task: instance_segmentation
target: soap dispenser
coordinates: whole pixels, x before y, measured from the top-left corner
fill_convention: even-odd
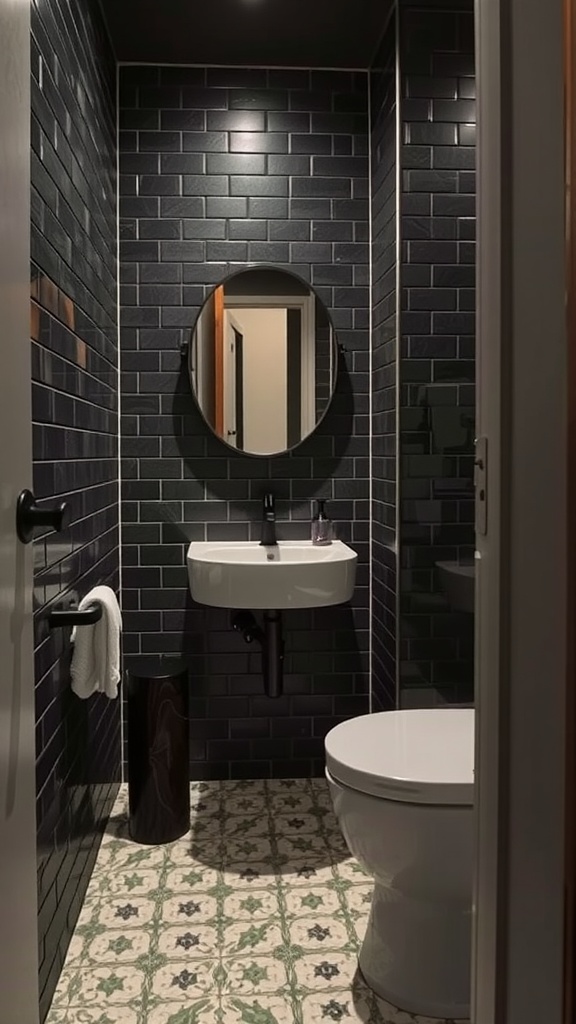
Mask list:
[[[325,510],[326,500],[322,499],[317,501],[317,511],[312,519],[311,530],[311,540],[314,545],[328,545],[332,543],[333,535],[333,523],[327,515]]]

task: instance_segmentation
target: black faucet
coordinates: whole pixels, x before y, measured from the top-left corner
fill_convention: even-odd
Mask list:
[[[262,528],[260,544],[266,546],[273,546],[277,545],[276,530],[275,502],[273,493],[265,493],[263,500],[263,513]]]

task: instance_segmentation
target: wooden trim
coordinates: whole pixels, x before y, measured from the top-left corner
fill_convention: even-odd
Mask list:
[[[576,0],[565,0],[565,142],[566,164],[566,258],[567,338],[568,364],[567,368],[568,432],[567,498],[568,504],[567,647],[566,728],[566,798],[565,925],[564,990],[564,1024],[573,1024],[576,1017],[576,989],[575,985],[576,963],[576,196],[576,133],[573,126],[576,115]]]
[[[215,355],[215,417],[214,428],[217,435],[223,438],[224,434],[224,287],[219,285],[214,292],[214,320],[215,324],[214,333]]]

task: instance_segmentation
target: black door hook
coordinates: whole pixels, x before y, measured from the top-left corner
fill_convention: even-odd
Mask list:
[[[64,501],[52,508],[43,508],[38,506],[35,498],[31,491],[26,489],[22,491],[17,500],[16,519],[16,528],[18,537],[22,543],[27,544],[32,540],[34,529],[38,527],[50,527],[56,532],[60,532],[68,526],[70,519],[70,512],[69,507]]]

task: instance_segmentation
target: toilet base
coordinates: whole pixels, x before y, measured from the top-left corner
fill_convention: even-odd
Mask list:
[[[368,986],[380,997],[402,1010],[427,1017],[466,1019],[470,1017],[471,919],[470,900],[448,904],[410,897],[396,887],[401,880],[396,878],[394,887],[376,882],[366,933],[359,956],[359,967]]]

